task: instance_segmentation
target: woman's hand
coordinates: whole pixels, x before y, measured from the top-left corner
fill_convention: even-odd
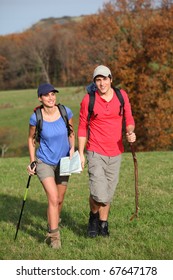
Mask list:
[[[69,152],[69,155],[70,159],[71,159],[74,153],[74,147],[72,147]]]
[[[28,174],[31,175],[31,176],[36,174],[36,161],[34,161],[30,163],[27,168]]]

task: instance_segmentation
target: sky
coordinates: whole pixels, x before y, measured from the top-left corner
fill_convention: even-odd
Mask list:
[[[102,8],[104,3],[109,2],[108,0],[0,0],[0,35],[5,35],[13,33],[19,33],[24,31],[29,28],[40,20],[44,18],[54,17],[73,16],[88,15],[97,13]]]

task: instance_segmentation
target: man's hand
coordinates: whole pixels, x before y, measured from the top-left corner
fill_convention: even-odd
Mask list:
[[[126,134],[126,138],[129,143],[134,143],[136,140],[136,134],[133,132],[127,132]]]
[[[82,169],[84,169],[85,161],[85,157],[83,153],[81,155],[80,153],[81,165]]]

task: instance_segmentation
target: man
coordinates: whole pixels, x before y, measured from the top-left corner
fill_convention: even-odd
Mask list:
[[[88,166],[90,193],[89,199],[90,211],[88,227],[88,237],[95,237],[98,235],[105,236],[109,236],[108,223],[108,219],[110,207],[119,178],[119,173],[121,161],[121,154],[123,153],[124,149],[122,141],[122,127],[123,115],[119,115],[120,107],[120,102],[112,86],[112,75],[110,69],[104,65],[100,65],[94,70],[93,79],[96,87],[94,107],[90,122],[90,129],[89,138],[87,137],[88,133],[88,114],[89,94],[85,95],[81,103],[79,124],[78,131],[78,143],[82,166],[84,168],[85,161],[84,150],[86,144],[86,154]],[[134,131],[135,126],[134,119],[132,115],[131,106],[127,95],[125,91],[121,89],[121,93],[124,99],[124,116],[126,123],[126,135],[127,141],[131,143],[135,142],[136,138]]]

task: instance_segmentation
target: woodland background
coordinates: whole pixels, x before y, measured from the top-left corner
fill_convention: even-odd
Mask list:
[[[111,68],[114,85],[125,89],[131,102],[136,123],[136,132],[138,139],[138,151],[173,150],[173,106],[173,6],[171,1],[163,0],[158,8],[154,7],[151,0],[118,0],[107,3],[96,15],[84,16],[74,18],[66,17],[59,19],[52,18],[41,21],[24,32],[0,37],[0,90],[6,91],[24,89],[35,89],[41,82],[49,82],[58,87],[84,87],[91,82],[93,70],[98,64],[104,64]],[[0,130],[0,137],[4,132],[3,126]],[[0,108],[5,108],[3,103]]]

